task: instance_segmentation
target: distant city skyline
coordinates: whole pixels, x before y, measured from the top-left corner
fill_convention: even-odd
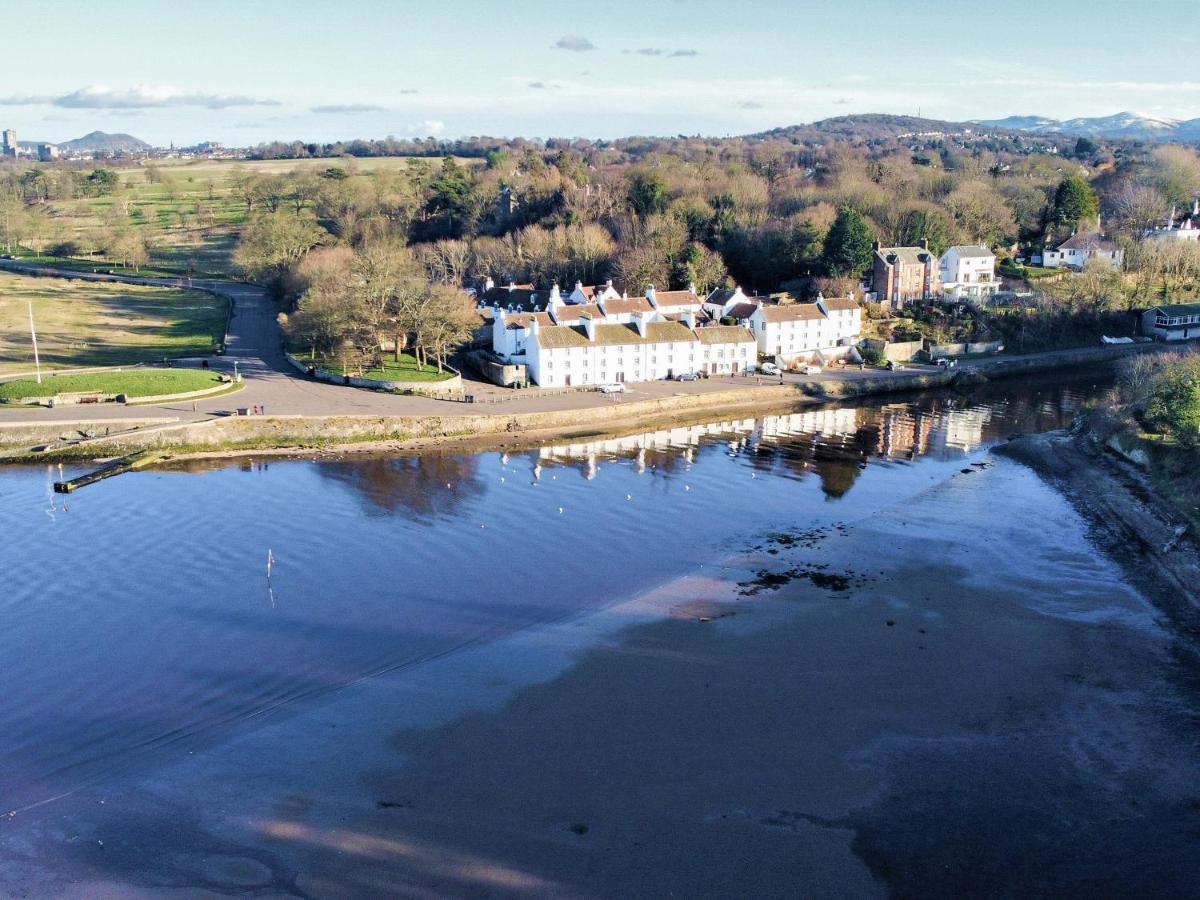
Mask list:
[[[65,0],[56,7],[56,26],[45,40],[10,41],[6,47],[6,80],[0,95],[0,128],[14,128],[22,141],[63,141],[93,130],[130,133],[159,146],[214,140],[239,147],[269,141],[472,135],[611,138],[625,135],[742,134],[845,114],[877,112],[962,120],[1033,114],[1059,118],[1108,115],[1124,110],[1177,120],[1200,117],[1200,79],[1186,62],[1200,34],[1195,0],[1163,0],[1135,5],[1115,0],[1064,0],[1054,6],[1054,21],[1072,24],[1047,28],[1044,6],[1020,15],[981,13],[951,0],[917,0],[900,11],[886,0],[847,0],[838,4],[765,0],[746,8],[704,0],[557,2],[526,0],[502,10],[480,0],[436,4],[361,0],[340,17],[325,3],[211,0],[202,9],[137,0]]]

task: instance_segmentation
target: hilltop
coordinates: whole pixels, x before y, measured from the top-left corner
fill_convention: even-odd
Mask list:
[[[112,134],[99,131],[94,131],[78,138],[56,144],[62,151],[73,152],[141,152],[153,149],[151,145],[131,135],[123,133]]]

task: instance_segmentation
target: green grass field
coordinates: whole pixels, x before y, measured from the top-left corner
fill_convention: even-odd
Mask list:
[[[234,272],[232,256],[238,232],[248,217],[244,203],[236,196],[233,183],[238,173],[270,175],[294,172],[320,172],[332,167],[341,168],[353,177],[376,171],[396,171],[408,168],[410,156],[355,159],[338,158],[298,160],[148,160],[160,175],[153,183],[147,163],[117,169],[122,189],[111,196],[48,202],[41,207],[48,215],[46,227],[37,240],[13,251],[14,255],[40,255],[55,244],[72,240],[83,248],[95,247],[108,221],[119,221],[145,230],[150,240],[149,267],[142,270],[155,274],[228,276]],[[117,263],[98,254],[77,257],[80,267],[115,268]],[[423,160],[434,168],[441,165],[440,157]],[[483,161],[459,159],[465,165],[481,165]]]
[[[346,375],[384,381],[433,382],[448,380],[454,377],[453,373],[440,371],[431,363],[422,368],[418,368],[416,359],[410,354],[402,353],[399,360],[394,360],[392,353],[386,353],[379,366],[361,369],[357,366],[343,366],[334,358],[317,355],[314,364],[337,375]],[[293,351],[297,358],[304,360],[309,358],[308,351]]]
[[[223,339],[227,313],[227,300],[204,292],[142,286],[83,282],[52,278],[39,278],[0,272],[0,375],[33,371],[34,363],[29,328],[29,304],[31,300],[43,369],[54,369],[122,365],[214,351]]]
[[[0,383],[0,401],[10,401],[23,398],[48,397],[59,394],[78,393],[124,394],[131,398],[160,396],[214,388],[221,384],[219,375],[211,371],[180,369],[135,369],[130,371],[51,375],[43,377],[40,385],[33,379],[21,379]]]

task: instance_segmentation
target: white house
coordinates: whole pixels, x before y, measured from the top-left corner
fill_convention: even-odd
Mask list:
[[[770,305],[758,302],[749,322],[760,355],[774,358],[778,364],[790,365],[799,360],[812,360],[818,354],[826,360],[845,356],[861,336],[861,306],[851,298],[837,298],[828,300],[819,296],[817,302]]]
[[[1175,210],[1173,206],[1166,220],[1164,226],[1154,229],[1146,234],[1146,238],[1158,241],[1171,241],[1200,242],[1200,198],[1194,202],[1190,215],[1185,216],[1182,221],[1176,224],[1175,219]]]
[[[754,303],[739,286],[732,289],[719,288],[712,291],[705,299],[702,304],[703,310],[715,320],[731,315],[735,311],[744,312],[746,318],[753,311]],[[743,318],[735,315],[734,318]]]
[[[654,285],[649,285],[646,290],[646,297],[653,307],[664,316],[674,316],[687,312],[700,313],[703,309],[703,301],[698,296],[694,285],[690,285],[686,290],[670,291],[656,291]]]
[[[1047,247],[1043,254],[1043,266],[1047,268],[1056,268],[1067,267],[1079,270],[1092,260],[1098,260],[1118,269],[1123,264],[1123,252],[1112,240],[1097,232],[1082,234],[1076,234],[1055,248]]]
[[[996,292],[1000,286],[995,276],[995,255],[988,247],[980,245],[956,245],[947,249],[939,258],[939,275],[943,298],[958,298],[985,299]]]
[[[584,316],[574,325],[547,324],[547,314],[513,315],[498,309],[493,326],[493,351],[507,361],[526,365],[529,380],[544,387],[574,387],[616,382],[633,382],[671,378],[683,373],[735,374],[756,364],[755,339],[741,326],[717,326],[697,327],[695,313],[684,312],[680,321],[657,321],[654,310],[633,312],[628,322],[615,322]]]

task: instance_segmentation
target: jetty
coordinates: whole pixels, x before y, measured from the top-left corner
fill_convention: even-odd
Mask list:
[[[56,493],[69,494],[80,488],[93,484],[99,481],[152,465],[164,458],[167,454],[157,451],[143,450],[110,461],[89,472],[75,478],[54,482],[53,488]]]

